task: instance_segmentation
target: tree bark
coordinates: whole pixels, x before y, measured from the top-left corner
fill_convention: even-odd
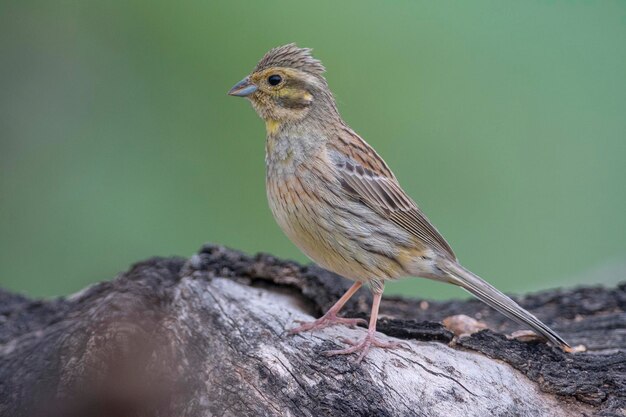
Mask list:
[[[519,327],[475,300],[438,302],[393,297],[383,297],[378,328],[384,339],[405,341],[406,348],[387,351],[374,348],[362,363],[356,364],[353,356],[325,357],[321,352],[340,347],[339,336],[355,339],[364,336],[364,328],[335,327],[295,336],[286,333],[295,320],[312,320],[338,299],[351,283],[316,266],[302,266],[266,255],[249,256],[221,247],[207,245],[191,258],[154,258],[137,264],[110,282],[99,283],[69,297],[42,301],[0,291],[0,417],[41,416],[407,416],[444,417],[467,416],[626,416],[626,283],[610,289],[595,287],[547,291],[516,299],[575,345],[585,345],[586,352],[565,353],[534,338],[508,336]],[[368,290],[360,290],[346,306],[346,316],[368,317],[371,299]]]

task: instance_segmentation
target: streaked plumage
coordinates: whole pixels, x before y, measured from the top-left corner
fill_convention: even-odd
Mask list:
[[[511,318],[529,326],[559,346],[568,346],[558,335],[502,293],[458,264],[453,250],[415,203],[402,189],[395,176],[380,156],[341,119],[331,92],[323,76],[324,66],[311,55],[311,50],[290,44],[269,51],[257,65],[252,74],[234,87],[229,94],[248,97],[255,109],[266,122],[267,130],[266,153],[266,182],[269,205],[277,222],[291,240],[309,257],[321,266],[356,282],[352,289],[322,318],[311,324],[305,324],[295,331],[307,330],[347,321],[336,318],[336,314],[361,283],[368,284],[374,292],[375,301],[367,337],[352,348],[330,353],[349,353],[361,351],[360,361],[371,346],[396,347],[376,340],[374,335],[378,306],[385,281],[406,276],[420,276],[459,285]]]

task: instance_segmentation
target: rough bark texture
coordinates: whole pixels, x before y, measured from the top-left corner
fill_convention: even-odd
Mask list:
[[[330,306],[351,283],[314,266],[303,266],[264,255],[250,256],[218,246],[207,246],[191,258],[154,258],[137,264],[112,281],[94,285],[70,297],[40,302],[0,290],[0,416],[363,416],[626,416],[626,283],[610,290],[598,287],[548,291],[519,298],[519,302],[557,330],[574,345],[586,345],[586,353],[564,353],[541,342],[506,338],[517,326],[477,301],[434,302],[392,297],[383,298],[379,331],[388,337],[406,341],[408,348],[391,351],[373,350],[363,363],[355,365],[353,357],[324,357],[320,352],[342,346],[336,339],[341,335],[351,338],[362,336],[366,330],[335,327],[294,337],[285,332],[296,319],[310,320]],[[448,317],[461,314],[477,318],[490,328],[458,338],[439,322]],[[372,296],[362,289],[347,306],[346,315],[367,316]]]

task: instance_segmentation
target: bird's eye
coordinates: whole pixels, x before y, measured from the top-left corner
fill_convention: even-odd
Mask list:
[[[279,84],[282,80],[282,78],[281,76],[277,74],[273,74],[268,77],[268,83],[273,86],[275,86]]]

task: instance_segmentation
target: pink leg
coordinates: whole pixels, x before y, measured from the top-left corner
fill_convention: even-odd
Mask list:
[[[384,342],[377,339],[375,335],[379,307],[382,296],[382,292],[378,293],[375,293],[373,302],[371,315],[367,335],[362,340],[357,342],[342,338],[340,340],[353,346],[345,349],[327,351],[323,353],[328,356],[350,354],[360,352],[357,363],[361,362],[365,358],[371,346],[387,349],[391,349],[400,347],[405,344],[398,342]]]
[[[339,324],[344,324],[353,327],[360,323],[364,324],[368,323],[363,319],[354,319],[337,317],[337,314],[346,303],[363,284],[359,282],[355,282],[350,288],[328,311],[324,316],[312,322],[305,322],[297,320],[298,323],[303,323],[302,325],[288,331],[293,334],[311,330],[316,330]]]

